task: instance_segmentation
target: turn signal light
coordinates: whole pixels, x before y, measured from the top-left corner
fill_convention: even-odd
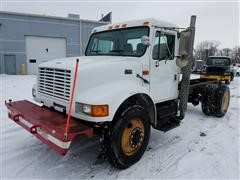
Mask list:
[[[93,117],[104,117],[109,115],[109,109],[108,105],[92,105],[91,114]]]
[[[147,70],[143,70],[143,75],[149,75],[149,71]]]

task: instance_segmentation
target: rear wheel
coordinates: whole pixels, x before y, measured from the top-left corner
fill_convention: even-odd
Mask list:
[[[134,105],[129,108],[125,111],[122,114],[119,118],[117,118],[107,134],[104,138],[104,144],[109,161],[112,165],[120,169],[124,169],[130,166],[139,161],[145,151],[148,144],[150,133],[150,129],[149,118],[145,110],[140,106]]]
[[[225,84],[228,85],[230,84],[230,81],[229,80],[225,80]]]
[[[209,116],[213,115],[213,97],[214,97],[213,95],[215,87],[212,85],[207,85],[204,89],[201,100],[202,100],[202,105],[201,103],[202,110],[204,114]]]
[[[230,81],[233,81],[234,79],[234,73],[231,73],[230,77]]]
[[[217,117],[223,117],[226,113],[228,109],[230,100],[230,92],[229,87],[225,86],[227,85],[223,85],[219,87],[215,90],[214,107],[214,115]]]

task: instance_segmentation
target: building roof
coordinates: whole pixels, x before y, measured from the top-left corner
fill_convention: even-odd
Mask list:
[[[49,15],[44,15],[36,14],[28,13],[16,12],[4,11],[0,11],[0,14],[12,15],[21,16],[27,16],[36,17],[45,18],[56,19],[63,20],[76,21],[80,21],[87,22],[96,23],[107,24],[107,22],[105,22],[94,20],[80,19],[68,17],[53,16]]]

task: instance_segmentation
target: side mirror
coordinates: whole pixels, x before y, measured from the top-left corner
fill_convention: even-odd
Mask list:
[[[177,66],[179,66],[181,68],[185,67],[188,63],[188,54],[191,44],[190,45],[191,39],[191,31],[189,30],[185,30],[181,32],[180,35],[179,51],[179,55],[177,57],[176,62]]]
[[[148,46],[150,46],[150,40],[148,36],[142,36],[141,41],[142,44]]]

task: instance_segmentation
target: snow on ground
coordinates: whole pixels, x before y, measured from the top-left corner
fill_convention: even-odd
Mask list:
[[[149,145],[147,150],[141,160],[136,164],[125,170],[118,170],[110,166],[107,161],[99,162],[97,158],[100,149],[97,136],[91,140],[81,139],[73,143],[70,150],[66,156],[62,156],[57,154],[29,133],[7,118],[7,111],[3,101],[10,98],[14,100],[26,99],[33,100],[31,96],[31,90],[32,86],[35,81],[35,76],[16,76],[0,75],[2,88],[1,89],[1,174],[1,178],[4,179],[16,178],[20,179],[35,178],[59,179],[78,178],[108,179],[125,178],[137,179],[142,178],[179,178],[183,179],[188,178],[239,178],[239,135],[240,89],[239,91],[240,78],[236,78],[230,85],[231,93],[231,101],[228,113],[222,118],[208,117],[203,114],[200,106],[195,107],[189,104],[187,114],[180,127],[174,129],[166,133],[152,129]],[[207,136],[199,136],[202,131]]]

